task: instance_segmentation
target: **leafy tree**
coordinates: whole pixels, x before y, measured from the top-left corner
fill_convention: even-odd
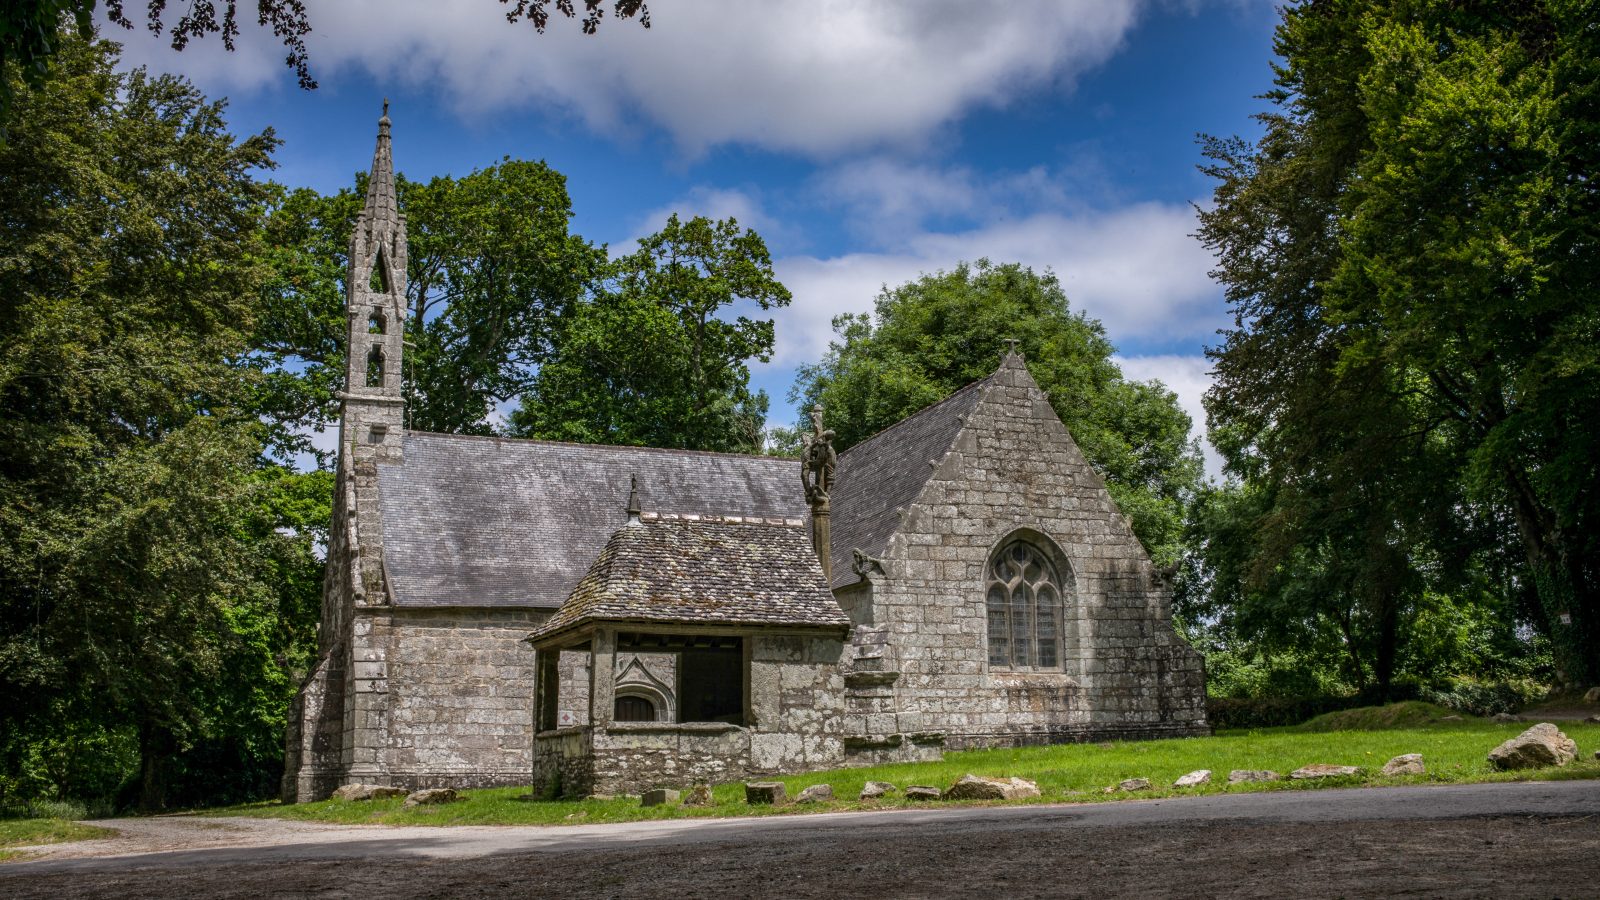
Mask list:
[[[180,79],[116,72],[114,46],[65,40],[43,85],[31,88],[9,64],[3,73],[16,100],[11,138],[0,153],[0,381],[0,732],[7,784],[29,765],[48,774],[66,739],[68,754],[137,752],[143,805],[160,806],[173,757],[203,741],[230,739],[283,713],[288,675],[280,661],[306,627],[303,612],[282,616],[284,599],[269,577],[271,561],[294,559],[252,475],[260,445],[259,425],[248,405],[250,372],[239,363],[252,325],[252,302],[262,275],[255,243],[265,191],[250,174],[271,164],[272,134],[236,139],[227,132],[221,109]],[[57,789],[106,787],[106,767],[54,765]]]
[[[1439,589],[1437,575],[1471,568],[1503,573],[1496,593],[1520,610],[1553,639],[1567,680],[1600,678],[1600,608],[1597,604],[1596,429],[1586,411],[1600,401],[1594,266],[1600,207],[1592,182],[1600,77],[1592,2],[1435,3],[1326,0],[1287,9],[1277,36],[1279,88],[1259,142],[1209,140],[1205,149],[1218,184],[1215,209],[1202,214],[1202,236],[1215,251],[1238,323],[1215,354],[1219,382],[1207,402],[1215,431],[1232,436],[1225,454],[1234,474],[1264,484],[1273,497],[1255,537],[1258,570],[1364,532],[1364,550],[1326,558],[1349,584],[1363,584],[1375,564],[1402,577],[1413,601]],[[1515,554],[1522,564],[1497,569]]]
[[[1035,378],[1091,463],[1097,468],[1141,540],[1163,566],[1177,562],[1185,506],[1201,480],[1202,466],[1197,444],[1190,438],[1190,421],[1171,392],[1157,382],[1129,381],[1122,376],[1100,323],[1072,310],[1056,276],[1015,264],[996,265],[984,259],[882,291],[873,314],[839,316],[833,325],[839,336],[819,363],[802,367],[791,395],[806,416],[815,403],[823,404],[825,424],[836,432],[836,446],[843,450],[995,370],[1002,338],[1017,338]]]
[[[28,85],[38,87],[61,46],[61,24],[69,19],[79,40],[91,40],[96,0],[11,0],[0,14],[0,66],[15,61]],[[239,0],[191,0],[177,21],[167,25],[167,0],[147,0],[145,27],[155,35],[170,35],[172,50],[181,51],[194,39],[218,34],[227,50],[234,51],[238,30]],[[304,0],[256,0],[257,23],[283,42],[287,65],[294,70],[302,89],[316,89],[304,37],[313,31]],[[505,18],[513,24],[526,20],[542,35],[550,19],[551,0],[499,0],[509,8]],[[650,28],[650,14],[644,0],[614,0],[611,10],[618,19],[637,18],[643,27]],[[607,8],[604,0],[583,0],[582,32],[595,34]],[[126,0],[105,0],[109,20],[127,30],[135,27],[128,15]],[[0,127],[6,122],[12,96],[10,86],[0,86]],[[569,19],[578,16],[575,0],[554,0],[555,11]]]
[[[494,408],[529,388],[537,365],[549,355],[554,330],[604,264],[604,252],[568,232],[571,211],[564,178],[541,162],[508,160],[460,178],[437,177],[423,184],[397,176],[397,192],[408,226],[408,314],[403,372],[409,424],[414,429],[452,433],[489,433]],[[275,426],[275,446],[284,454],[309,449],[309,431],[333,424],[345,368],[345,282],[350,231],[362,205],[363,178],[354,187],[326,197],[308,189],[278,192],[266,225],[267,259],[274,273],[265,290],[254,363],[265,372],[259,403]]]
[[[758,453],[768,401],[764,392],[750,393],[748,359],[769,360],[774,340],[774,322],[732,313],[728,307],[740,305],[766,311],[790,303],[790,293],[775,279],[765,242],[752,229],[741,230],[734,219],[714,221],[698,216],[684,223],[672,214],[662,231],[641,240],[637,252],[616,260],[590,300],[577,306],[563,326],[553,353],[538,372],[511,421],[512,432],[521,436],[574,441]]]

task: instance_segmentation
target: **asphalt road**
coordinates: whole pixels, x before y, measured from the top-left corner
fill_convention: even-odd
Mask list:
[[[76,845],[57,857],[0,865],[0,896],[136,896],[185,897],[570,896],[1004,896],[1600,896],[1600,780],[1277,792],[1076,805],[916,809],[749,819],[688,820],[564,827],[350,827],[258,820],[171,818],[109,822],[130,832],[128,840]],[[156,847],[174,849],[118,855],[77,855]]]

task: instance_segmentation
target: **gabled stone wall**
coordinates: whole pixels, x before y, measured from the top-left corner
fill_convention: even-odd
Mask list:
[[[1202,659],[1173,631],[1169,598],[1144,549],[1020,360],[1013,355],[986,386],[947,455],[930,463],[935,470],[915,503],[902,512],[900,526],[868,580],[871,589],[852,591],[853,618],[886,631],[888,646],[873,652],[893,659],[892,701],[874,700],[875,714],[858,716],[853,724],[871,739],[942,731],[947,747],[956,748],[1127,737],[1138,738],[1206,733]],[[1059,549],[1061,574],[1068,585],[1061,665],[1057,671],[1016,672],[989,667],[984,572],[993,551],[1017,533]]]

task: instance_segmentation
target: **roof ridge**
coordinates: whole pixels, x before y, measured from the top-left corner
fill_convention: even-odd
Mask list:
[[[943,405],[959,398],[994,379],[996,373],[992,373],[964,386],[892,424],[887,426],[841,452],[841,457],[871,443],[933,410]]]
[[[669,524],[709,524],[769,526],[793,528],[806,525],[804,518],[718,514],[670,513],[646,511],[640,514],[641,521],[648,523]]]
[[[601,444],[516,437],[501,435],[477,435],[437,432],[409,429],[405,431],[405,436],[442,437],[465,440],[503,442],[520,445],[560,446],[622,451],[628,450],[667,454],[778,461],[797,464],[797,458],[769,454],[728,452],[615,444]]]

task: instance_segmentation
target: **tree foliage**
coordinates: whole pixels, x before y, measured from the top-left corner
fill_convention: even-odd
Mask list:
[[[766,244],[754,230],[740,228],[734,219],[715,221],[700,217],[681,222],[674,213],[661,231],[640,240],[638,250],[613,262],[587,302],[577,305],[562,326],[554,352],[539,370],[511,421],[512,431],[520,436],[594,443],[623,444],[739,452],[760,452],[768,401],[765,393],[749,391],[749,359],[769,360],[774,344],[774,321],[740,314],[739,309],[769,310],[789,304],[790,294],[774,276]]]
[[[824,407],[824,423],[836,433],[835,445],[843,450],[995,370],[1004,338],[1017,339],[1030,371],[1085,454],[1101,474],[1138,535],[1163,566],[1177,562],[1185,505],[1200,482],[1202,467],[1197,445],[1190,436],[1190,420],[1164,385],[1125,379],[1113,358],[1114,350],[1100,323],[1072,310],[1056,276],[1015,264],[996,265],[982,260],[929,275],[879,294],[873,315],[846,315],[834,320],[838,337],[818,364],[802,367],[791,395],[805,417],[816,402]]]
[[[65,40],[42,87],[30,87],[10,65],[4,73],[16,98],[12,136],[0,155],[0,369],[0,743],[5,789],[27,788],[27,778],[60,777],[50,790],[107,784],[81,756],[96,748],[139,755],[144,805],[161,805],[175,757],[204,744],[229,745],[258,764],[282,754],[270,741],[288,698],[290,656],[306,624],[304,594],[270,575],[275,565],[304,569],[313,534],[284,534],[255,470],[260,444],[247,367],[239,364],[251,329],[253,296],[264,273],[257,261],[258,216],[267,193],[250,172],[271,165],[272,134],[236,139],[227,132],[221,109],[178,78],[116,73],[113,47]]]
[[[1277,36],[1279,86],[1260,141],[1208,140],[1209,171],[1218,181],[1215,208],[1202,213],[1202,237],[1215,252],[1237,323],[1213,355],[1219,377],[1207,405],[1230,470],[1259,492],[1260,507],[1247,529],[1250,560],[1238,573],[1247,593],[1299,611],[1328,604],[1370,624],[1376,642],[1345,634],[1346,649],[1382,669],[1420,637],[1414,618],[1430,596],[1480,597],[1485,576],[1502,611],[1515,611],[1553,640],[1566,678],[1580,682],[1600,677],[1596,463],[1600,434],[1587,411],[1600,405],[1600,319],[1595,302],[1600,196],[1594,185],[1600,52],[1593,3],[1532,0],[1513,3],[1320,0],[1285,10]]]
[[[548,357],[557,325],[603,268],[605,251],[568,232],[571,209],[564,178],[542,163],[508,160],[458,179],[440,176],[423,183],[396,177],[400,206],[407,217],[408,241],[406,347],[403,370],[409,428],[448,433],[490,433],[494,408],[528,390],[539,364]],[[308,189],[278,192],[266,225],[267,258],[274,273],[266,288],[256,345],[258,365],[266,372],[262,402],[280,426],[274,436],[283,453],[309,449],[309,431],[333,424],[345,370],[345,286],[349,235],[362,205],[364,177],[357,177],[355,187],[326,197]]]
[[[14,61],[28,85],[38,87],[61,45],[63,20],[70,20],[79,41],[92,38],[95,0],[9,0],[0,16],[0,67]],[[192,40],[218,34],[226,50],[233,51],[239,34],[239,0],[190,0],[176,20],[168,24],[166,0],[147,0],[143,25],[151,34],[170,36],[173,51],[183,51]],[[313,31],[305,0],[256,0],[256,24],[271,31],[286,50],[285,60],[304,90],[317,88],[304,38]],[[510,24],[527,21],[542,35],[550,20],[552,0],[502,0]],[[644,0],[612,0],[611,13],[618,19],[636,18],[644,29],[650,27],[650,13]],[[581,30],[585,34],[595,34],[607,11],[605,0],[582,0]],[[136,26],[128,14],[126,0],[105,0],[107,16],[112,23],[131,30]],[[569,19],[579,17],[576,0],[553,0],[555,12]],[[0,127],[6,122],[11,100],[11,88],[0,84]]]

